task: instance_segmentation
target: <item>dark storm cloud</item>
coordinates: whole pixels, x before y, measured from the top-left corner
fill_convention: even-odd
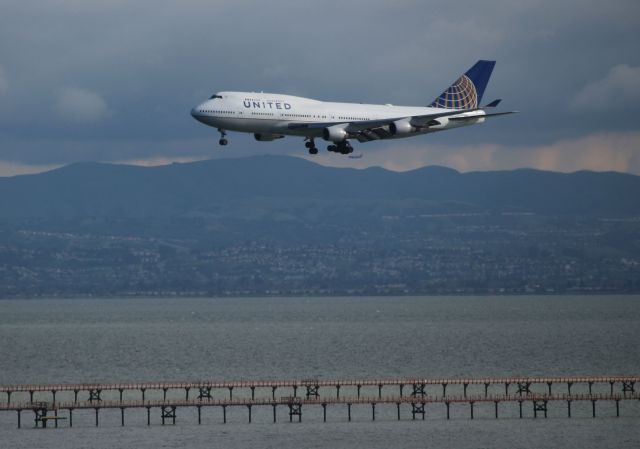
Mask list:
[[[217,90],[259,90],[292,93],[321,99],[419,105],[431,100],[478,58],[499,60],[485,99],[503,98],[505,108],[522,110],[522,114],[469,129],[417,138],[410,145],[489,145],[526,147],[545,146],[598,133],[635,133],[640,106],[640,57],[638,53],[640,5],[636,0],[603,2],[593,0],[517,2],[499,1],[269,1],[122,1],[88,2],[75,0],[41,1],[4,1],[0,18],[0,161],[23,164],[55,164],[81,160],[125,160],[218,155],[216,130],[199,125],[189,115],[190,108]],[[248,136],[233,135],[225,154],[238,155],[269,152],[303,152],[300,139],[288,139],[271,144],[251,143]],[[379,154],[398,142],[363,145]]]

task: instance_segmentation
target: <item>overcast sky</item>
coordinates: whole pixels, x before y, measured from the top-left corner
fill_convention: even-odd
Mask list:
[[[229,147],[218,147],[218,132],[191,119],[189,109],[218,90],[240,90],[288,93],[325,100],[420,105],[430,102],[478,59],[496,59],[497,64],[484,99],[503,98],[501,108],[520,110],[520,114],[499,118],[478,126],[396,141],[355,144],[363,159],[352,159],[323,151],[314,159],[330,165],[362,167],[372,165],[404,170],[435,163],[465,171],[529,167],[568,171],[584,169],[625,171],[640,174],[640,0],[435,1],[379,0],[302,1],[124,0],[0,0],[0,176],[37,171],[77,161],[110,161],[146,164],[265,153],[306,155],[301,138],[290,138],[271,143],[255,142],[253,136],[231,133]]]

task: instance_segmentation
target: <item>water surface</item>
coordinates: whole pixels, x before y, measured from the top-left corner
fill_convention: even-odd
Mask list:
[[[0,383],[121,382],[164,380],[303,378],[462,377],[525,375],[573,375],[640,374],[640,296],[514,297],[428,297],[340,298],[128,299],[12,300],[0,301]],[[82,448],[87,447],[339,447],[485,447],[500,448],[552,446],[575,447],[638,447],[640,406],[624,404],[621,418],[616,419],[611,405],[601,404],[602,418],[590,419],[590,405],[576,405],[575,419],[566,420],[564,406],[551,411],[549,420],[517,419],[515,410],[505,405],[504,419],[493,420],[492,407],[478,409],[475,421],[468,420],[468,410],[457,409],[449,422],[437,407],[429,408],[427,421],[411,421],[408,409],[402,422],[395,422],[395,408],[381,408],[375,422],[370,422],[370,409],[354,410],[354,422],[346,423],[344,409],[329,410],[329,423],[322,424],[321,410],[306,410],[303,424],[270,423],[270,410],[254,411],[254,424],[246,424],[246,411],[233,411],[228,425],[222,425],[218,410],[209,410],[201,427],[188,411],[181,412],[178,427],[145,426],[146,418],[133,412],[126,428],[119,428],[119,412],[105,412],[99,429],[92,428],[91,414],[74,416],[74,429],[17,430],[15,413],[0,413],[0,434],[6,447]]]

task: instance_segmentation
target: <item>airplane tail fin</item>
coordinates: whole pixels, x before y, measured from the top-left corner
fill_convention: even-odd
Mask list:
[[[453,109],[473,109],[478,108],[496,61],[479,60],[476,64],[460,77],[446,90],[429,105],[431,107]]]

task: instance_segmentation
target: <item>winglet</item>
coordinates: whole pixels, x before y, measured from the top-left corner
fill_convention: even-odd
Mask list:
[[[431,107],[453,109],[473,109],[477,108],[481,101],[496,61],[480,60],[465,73],[461,76],[446,90],[430,104]]]

